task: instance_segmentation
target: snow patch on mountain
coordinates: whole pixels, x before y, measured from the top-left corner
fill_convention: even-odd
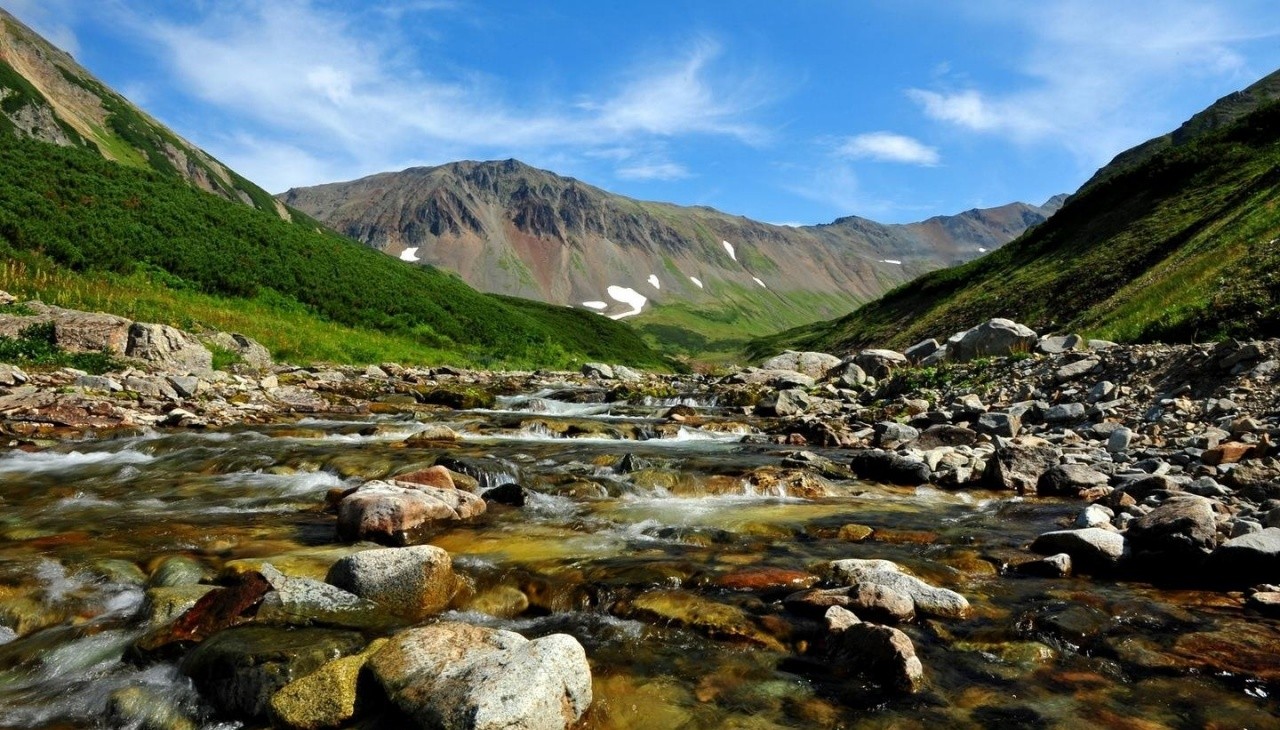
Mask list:
[[[735,261],[737,261],[736,252],[734,245],[727,240],[723,240],[722,243],[725,249],[731,258]]]
[[[752,276],[753,280],[761,287],[764,288],[768,288],[765,284],[760,278]]]
[[[656,289],[661,289],[659,278],[655,275],[651,274],[648,278],[648,283]]]
[[[420,247],[411,247],[405,249],[400,253],[399,258],[404,261],[409,262],[417,262],[421,260],[416,254]]]
[[[641,313],[648,298],[631,288],[617,285],[610,285],[607,290],[608,295],[615,300],[631,306],[631,311],[610,315],[611,319],[618,320]]]
[[[582,302],[582,306],[592,309],[597,310],[603,310],[607,308],[608,304],[602,301],[585,301],[587,302]]]
[[[689,278],[696,286],[700,288],[704,288],[703,282],[696,277],[690,276]]]

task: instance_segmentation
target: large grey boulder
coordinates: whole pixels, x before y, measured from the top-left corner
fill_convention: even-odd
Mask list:
[[[333,585],[310,578],[286,576],[269,563],[264,563],[259,570],[274,590],[265,596],[256,616],[257,621],[297,626],[320,625],[344,628],[370,628],[388,625],[387,615],[376,604]]]
[[[592,702],[591,675],[584,648],[571,635],[555,634],[531,641],[514,632],[447,622],[401,632],[370,658],[368,666],[394,705],[420,727],[447,730],[563,730],[576,724]]]
[[[1204,557],[1216,547],[1217,523],[1212,503],[1208,498],[1188,494],[1170,497],[1157,508],[1136,520],[1129,526],[1126,535],[1134,553],[1156,554],[1169,558],[1191,558]]]
[[[761,364],[761,368],[767,370],[788,370],[795,371],[816,379],[822,379],[829,370],[841,364],[841,359],[827,353],[786,351],[781,354],[768,359]]]
[[[326,581],[359,597],[373,601],[396,613],[416,620],[442,612],[448,605],[454,593],[455,581],[450,555],[444,550],[434,546],[419,546],[368,550],[341,558],[328,571]]]
[[[1045,495],[1066,496],[1078,496],[1081,492],[1098,487],[1106,486],[1109,481],[1108,476],[1084,464],[1060,464],[1051,467],[1040,476],[1037,485],[1037,493]]]
[[[367,482],[341,500],[338,506],[338,534],[341,539],[350,540],[369,539],[386,543],[401,544],[407,543],[413,531],[435,521],[457,521],[469,519],[483,513],[487,506],[479,496],[460,490],[400,482],[375,481]]]
[[[812,398],[804,391],[800,389],[787,389],[768,394],[758,403],[757,410],[763,415],[770,415],[780,417],[796,416],[805,413],[812,405]]]
[[[1128,553],[1128,545],[1124,536],[1116,532],[1102,528],[1087,528],[1083,529],[1051,531],[1040,535],[1030,546],[1032,551],[1045,555],[1068,554],[1076,567],[1088,571],[1107,570],[1114,569]]]
[[[128,343],[125,352],[127,356],[143,360],[153,365],[176,371],[209,371],[212,367],[212,353],[194,337],[170,326],[159,324],[135,323],[129,329]]]
[[[1210,574],[1223,582],[1238,585],[1255,585],[1263,583],[1280,583],[1280,527],[1268,527],[1260,531],[1239,536],[1226,541],[1212,553],[1210,563]]]
[[[257,370],[265,370],[271,368],[274,364],[270,351],[258,342],[242,334],[236,333],[218,332],[203,338],[205,343],[235,353],[250,367]]]
[[[888,377],[896,370],[908,367],[910,363],[906,356],[896,351],[884,349],[868,349],[860,352],[854,357],[854,363],[870,376],[876,379],[881,380]]]
[[[830,562],[827,567],[827,572],[831,580],[839,584],[852,587],[862,585],[882,586],[910,597],[918,614],[947,618],[963,618],[969,614],[970,608],[968,601],[960,594],[950,590],[933,586],[902,571],[900,566],[888,560],[847,559]]]
[[[1030,328],[1008,319],[994,318],[982,324],[952,336],[947,342],[948,358],[958,362],[964,362],[982,357],[1002,357],[1020,353],[1031,353],[1039,342],[1038,335]]]
[[[984,480],[989,487],[1001,489],[1011,489],[1021,492],[1034,492],[1042,475],[1059,462],[1058,450],[1038,439],[1013,439],[999,442],[995,451],[987,463]]]
[[[903,352],[904,356],[913,364],[918,365],[924,360],[940,350],[941,344],[935,339],[930,338],[923,340],[908,348]]]

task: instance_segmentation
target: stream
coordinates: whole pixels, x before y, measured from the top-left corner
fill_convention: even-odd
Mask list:
[[[1001,566],[1027,557],[1025,546],[1039,534],[1071,522],[1081,503],[988,492],[893,487],[833,476],[819,495],[750,476],[776,472],[799,449],[841,462],[840,451],[783,445],[753,437],[752,418],[714,407],[695,393],[698,427],[662,418],[675,400],[644,406],[572,402],[564,392],[502,398],[496,410],[395,413],[343,420],[317,419],[216,431],[146,430],[0,455],[0,728],[87,728],[113,726],[108,699],[124,687],[153,688],[207,729],[246,726],[214,714],[172,663],[138,664],[126,652],[145,630],[146,581],[165,560],[179,555],[207,581],[265,560],[288,572],[322,578],[329,563],[357,548],[337,543],[325,493],[438,462],[475,477],[481,489],[516,482],[528,490],[523,508],[495,506],[474,522],[440,527],[426,541],[447,550],[471,587],[445,618],[517,631],[529,637],[568,632],[584,645],[592,667],[595,700],[584,722],[591,728],[950,727],[1263,727],[1277,724],[1278,622],[1245,614],[1240,596],[1089,578],[1045,579],[1001,575]],[[909,635],[924,666],[926,686],[918,695],[895,696],[835,674],[807,650],[821,630],[820,621],[791,615],[780,601],[795,588],[770,576],[813,573],[828,561],[846,558],[884,558],[969,599],[974,611],[966,620],[919,619],[899,627]],[[458,442],[410,448],[403,440],[430,425],[446,425],[463,436]],[[671,605],[666,618],[625,610],[631,599],[650,592]],[[724,619],[678,618],[711,603],[733,607]],[[1204,659],[1214,637],[1231,640],[1230,656]]]

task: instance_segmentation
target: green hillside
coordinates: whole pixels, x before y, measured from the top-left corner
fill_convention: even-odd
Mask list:
[[[896,289],[842,319],[796,329],[752,343],[751,355],[758,356],[786,347],[839,352],[872,345],[904,347],[927,337],[944,337],[997,315],[1021,321],[1040,331],[1076,332],[1119,341],[1179,340],[1280,335],[1280,143],[1280,104],[1272,102],[1226,125],[1164,150],[1092,183],[1043,224],[994,253],[964,265],[927,274]]]
[[[294,340],[287,353],[293,357],[356,360],[456,361],[494,366],[567,365],[583,359],[599,359],[638,365],[662,363],[631,328],[591,313],[527,301],[479,294],[455,277],[428,267],[412,267],[330,232],[299,215],[290,223],[274,214],[198,191],[176,176],[110,162],[85,147],[65,147],[0,134],[0,246],[10,260],[10,279],[21,280],[13,272],[41,271],[45,287],[32,277],[24,292],[56,301],[68,285],[104,292],[133,292],[138,301],[119,301],[113,309],[131,317],[140,305],[157,314],[172,306],[174,318],[187,303],[202,311],[234,311],[245,326],[238,329],[265,342],[281,342],[282,330],[329,331],[313,348]],[[347,351],[333,339],[355,334],[360,348]],[[185,324],[215,324],[187,315]]]

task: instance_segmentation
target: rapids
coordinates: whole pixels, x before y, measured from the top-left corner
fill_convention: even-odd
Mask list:
[[[516,481],[530,492],[523,508],[496,507],[473,523],[435,530],[426,541],[448,550],[473,587],[447,616],[536,636],[565,631],[587,647],[596,695],[585,724],[593,728],[942,727],[1261,727],[1276,723],[1276,663],[1247,655],[1247,647],[1277,647],[1275,631],[1245,619],[1237,596],[1091,579],[1014,578],[999,573],[1035,536],[1072,518],[1079,503],[998,493],[894,487],[834,478],[822,496],[748,479],[757,469],[774,468],[795,448],[750,438],[752,419],[698,404],[718,427],[700,428],[666,422],[659,415],[680,400],[641,406],[567,402],[544,391],[500,400],[493,410],[451,412],[426,424],[407,414],[234,428],[216,432],[138,431],[0,456],[0,728],[88,728],[120,724],[107,707],[124,687],[151,690],[206,729],[240,726],[213,713],[172,663],[137,664],[127,649],[143,633],[145,582],[164,559],[182,555],[208,581],[246,561],[262,560],[318,577],[337,556],[333,516],[323,511],[326,492],[448,459],[485,489]],[[763,568],[813,572],[826,561],[851,557],[892,559],[931,583],[961,592],[975,608],[972,619],[920,619],[904,626],[925,666],[926,690],[898,698],[856,683],[832,681],[829,667],[805,653],[819,627],[785,612],[777,585],[744,590],[724,577],[764,574]],[[1180,639],[1189,635],[1245,637],[1260,631],[1263,638],[1239,643],[1245,653],[1209,666]],[[634,597],[654,590],[674,599],[665,616],[622,610]],[[462,439],[430,446],[406,446],[404,440],[430,425],[452,427]],[[730,605],[740,625],[713,625],[696,607]],[[837,450],[808,449],[840,462]]]

